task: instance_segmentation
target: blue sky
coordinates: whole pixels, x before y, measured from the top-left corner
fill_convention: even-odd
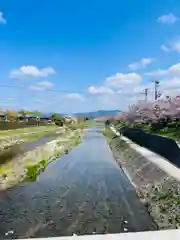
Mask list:
[[[180,2],[176,0],[128,0],[124,1],[114,0],[109,1],[95,0],[68,0],[64,1],[56,0],[47,1],[37,0],[1,0],[0,5],[0,106],[4,108],[24,108],[32,110],[67,112],[88,111],[102,109],[127,109],[129,105],[143,98],[142,91],[147,86],[150,90],[148,99],[152,100],[152,79],[159,79],[161,83],[161,91],[165,94],[176,94],[180,88]]]

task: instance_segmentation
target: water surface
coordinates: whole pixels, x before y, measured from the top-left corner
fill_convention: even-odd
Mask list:
[[[154,226],[146,209],[140,202],[136,195],[133,187],[115,161],[105,139],[101,133],[94,128],[89,130],[82,144],[73,149],[73,151],[50,164],[44,173],[42,173],[36,182],[23,184],[0,193],[0,239],[5,238],[4,234],[10,230],[14,230],[14,237],[18,238],[23,237],[46,237],[72,235],[72,233],[82,234],[103,233],[117,233],[129,231],[144,231],[154,229]]]

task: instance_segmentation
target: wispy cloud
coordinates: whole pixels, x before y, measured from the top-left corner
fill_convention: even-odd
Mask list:
[[[110,88],[103,86],[91,86],[88,88],[88,92],[91,94],[112,94],[114,91]]]
[[[6,24],[7,22],[3,15],[4,15],[1,11],[0,14],[0,24]]]
[[[142,58],[142,59],[136,62],[129,64],[128,67],[132,70],[136,70],[145,68],[154,61],[153,60],[152,58]]]
[[[115,75],[108,77],[105,81],[105,86],[118,89],[118,88],[129,87],[127,86],[137,85],[141,82],[142,78],[140,75],[134,72],[125,74],[121,73],[116,73]]]
[[[157,69],[157,70],[146,73],[144,74],[147,76],[157,76],[155,77],[166,76],[167,74],[167,70],[159,69]]]
[[[167,44],[163,44],[161,47],[162,50],[166,52],[175,51],[179,53],[180,53],[180,36],[178,36],[172,40],[168,43]]]
[[[174,24],[178,19],[179,18],[172,13],[168,13],[170,14],[160,16],[157,20],[159,21],[157,22],[160,22],[164,24]]]
[[[48,77],[48,76],[56,73],[54,69],[52,67],[48,67],[40,69],[39,69],[35,66],[29,65],[26,65],[22,66],[18,69],[13,70],[11,71],[9,76],[11,77],[9,78],[29,78],[44,77]]]
[[[29,89],[35,91],[43,91],[51,88],[55,85],[51,82],[47,81],[42,81],[37,83],[33,85],[31,85],[30,84]]]
[[[70,94],[66,94],[65,97],[65,98],[75,100],[84,101],[85,99],[86,98],[82,95],[78,93],[68,93]]]
[[[175,77],[180,76],[180,63],[177,63],[173,65],[166,69],[158,69],[154,71],[147,73],[144,75],[157,77],[166,76],[171,76]]]

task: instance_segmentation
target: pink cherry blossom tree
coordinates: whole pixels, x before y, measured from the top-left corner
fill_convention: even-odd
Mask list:
[[[135,104],[129,107],[129,109],[126,116],[126,120],[130,123],[149,121],[156,122],[161,120],[162,119],[169,119],[173,120],[179,118],[180,118],[180,96],[172,97],[168,97],[157,99],[156,101],[150,102],[144,102],[139,104]]]

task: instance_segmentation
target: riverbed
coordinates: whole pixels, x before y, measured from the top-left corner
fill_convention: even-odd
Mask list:
[[[91,128],[85,137],[83,143],[76,147],[67,155],[65,155],[51,163],[35,182],[21,184],[5,191],[0,192],[0,239],[6,239],[5,234],[9,231],[14,231],[10,234],[17,238],[65,236],[70,235],[74,233],[79,234],[132,232],[154,230],[155,226],[147,210],[137,196],[134,188],[129,181],[114,159],[110,149],[105,138],[97,128]]]

